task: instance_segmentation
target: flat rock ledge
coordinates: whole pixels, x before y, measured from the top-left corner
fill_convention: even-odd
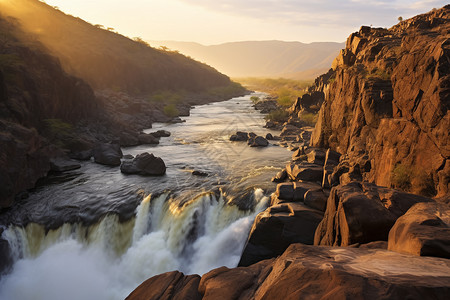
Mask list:
[[[342,248],[330,247],[317,247],[298,244],[292,244],[281,257],[262,261],[249,267],[242,267],[230,269],[223,267],[211,271],[202,276],[194,275],[187,276],[175,271],[153,277],[144,282],[126,298],[127,300],[154,299],[266,299],[426,299],[447,299],[450,292],[450,260],[439,258],[413,256],[379,249]]]

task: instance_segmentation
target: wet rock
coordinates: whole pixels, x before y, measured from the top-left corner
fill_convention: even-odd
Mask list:
[[[283,170],[279,172],[273,177],[271,181],[274,182],[283,182],[288,178],[287,173],[285,169],[283,169]]]
[[[50,159],[50,167],[51,171],[59,172],[63,172],[77,169],[81,168],[81,165],[73,161],[67,159],[61,158],[52,158],[54,159]]]
[[[93,151],[91,148],[90,150],[86,150],[77,152],[73,152],[69,153],[69,156],[70,158],[82,161],[85,161],[90,160],[93,155]]]
[[[267,133],[265,138],[268,140],[274,140],[274,138],[272,134],[271,133]]]
[[[239,266],[248,266],[259,261],[280,255],[286,250],[289,245],[294,243],[313,244],[314,238],[314,232],[317,226],[323,217],[323,213],[308,207],[300,203],[285,203],[279,205],[270,207],[256,217],[254,222],[246,245],[240,260]]]
[[[130,147],[139,145],[141,143],[139,140],[137,135],[135,135],[128,133],[124,133],[119,136],[119,140],[120,146],[125,147]]]
[[[275,193],[278,199],[288,201],[304,201],[304,196],[307,191],[317,189],[321,187],[320,185],[312,182],[289,182],[287,183],[281,183],[277,185],[276,193]]]
[[[125,159],[134,159],[134,156],[130,154],[127,154],[122,157]]]
[[[132,161],[124,161],[121,166],[121,172],[127,174],[137,174],[145,176],[159,176],[164,175],[166,171],[166,167],[164,161],[160,158],[146,152],[137,155]]]
[[[244,132],[242,132],[238,131],[238,132],[230,137],[230,141],[247,141],[248,139],[248,133]]]
[[[120,145],[116,144],[112,144],[103,143],[96,145],[96,146],[93,151],[94,160],[96,163],[113,166],[119,166],[121,163],[121,159],[123,156],[120,146]]]
[[[307,163],[302,162],[300,163],[290,163],[286,165],[286,170],[288,175],[291,180],[296,181],[300,181],[322,182],[323,176],[323,167],[318,165]]]
[[[159,138],[156,137],[152,134],[150,134],[142,133],[138,135],[138,139],[141,144],[159,144]]]
[[[251,138],[256,138],[257,136],[254,132],[250,132],[249,134],[248,132],[248,136],[249,140]]]
[[[389,234],[388,247],[389,250],[423,256],[433,256],[446,258],[450,258],[450,208],[448,204],[443,204],[430,202],[428,203],[418,203],[411,207],[404,215],[397,219]]]
[[[192,173],[192,175],[204,177],[208,176],[208,173],[202,171],[194,170]]]
[[[356,181],[344,186],[338,186],[332,189],[327,201],[326,211],[323,219],[317,228],[315,235],[315,245],[346,246],[358,243],[362,244],[374,241],[387,241],[389,232],[396,220],[408,210],[413,205],[420,202],[431,202],[432,200],[428,198],[402,192],[377,186],[373,184],[361,184]]]
[[[171,119],[168,123],[173,123],[173,124],[186,122],[186,120],[184,120],[179,117],[175,117]]]
[[[260,136],[257,136],[253,138],[249,138],[249,142],[250,140],[254,141],[249,145],[252,147],[266,147],[270,144],[269,143],[264,137]]]
[[[168,131],[164,130],[158,130],[158,131],[150,133],[151,134],[155,137],[157,138],[164,137],[170,137],[171,135],[172,134]]]

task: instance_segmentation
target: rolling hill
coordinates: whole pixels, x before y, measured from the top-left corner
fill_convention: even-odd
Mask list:
[[[65,71],[85,80],[95,89],[111,89],[137,95],[145,95],[164,90],[182,90],[190,92],[201,92],[214,87],[230,85],[229,78],[210,67],[188,58],[176,52],[164,51],[152,48],[142,41],[136,41],[121,35],[105,29],[98,25],[93,25],[78,18],[65,14],[57,9],[37,0],[5,0],[0,2],[0,11],[3,16],[16,18],[20,24],[23,31],[29,34],[32,39],[36,39],[49,49],[50,54],[58,57]]]

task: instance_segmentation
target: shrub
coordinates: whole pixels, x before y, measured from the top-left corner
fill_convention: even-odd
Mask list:
[[[316,123],[318,118],[318,114],[311,113],[307,112],[303,112],[300,116],[300,120],[304,122],[305,124],[309,126],[314,127]]]
[[[175,117],[179,115],[179,111],[178,110],[174,104],[168,104],[170,105],[166,105],[163,109],[164,114],[169,117]]]
[[[399,164],[396,165],[391,174],[391,186],[405,191],[414,193],[429,197],[436,196],[436,191],[434,181],[431,175],[424,170],[413,170],[412,167]]]
[[[282,109],[278,109],[280,110],[275,110],[269,113],[265,118],[266,121],[271,121],[279,123],[281,123],[285,122],[289,118],[289,114],[286,110]]]
[[[255,104],[260,101],[260,98],[256,96],[252,96],[251,95],[250,100]]]
[[[411,187],[411,170],[410,168],[406,166],[401,164],[397,164],[392,171],[390,181],[391,179],[391,186],[395,188],[407,191],[409,191]]]

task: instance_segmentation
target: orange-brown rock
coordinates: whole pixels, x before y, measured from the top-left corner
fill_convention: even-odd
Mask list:
[[[348,154],[352,160],[365,155],[369,155],[371,163],[371,170],[363,173],[364,179],[386,186],[393,184],[391,175],[396,165],[402,164],[416,179],[409,183],[411,191],[430,196],[436,195],[443,196],[449,192],[450,176],[450,112],[450,39],[448,33],[450,29],[450,4],[442,8],[404,21],[389,29],[363,27],[348,38],[346,47],[333,63],[334,75],[325,74],[324,78],[332,78],[324,82],[316,80],[320,85],[315,89],[324,92],[325,97],[311,141],[313,147],[328,147],[339,152]]]
[[[326,211],[323,219],[316,229],[314,241],[314,245],[341,246],[348,246],[357,243],[363,244],[375,241],[387,241],[389,232],[396,220],[408,210],[413,205],[420,202],[429,202],[434,200],[428,198],[376,186],[373,184],[361,184],[357,182],[352,182],[350,184],[333,188],[327,202]]]
[[[159,275],[148,280],[136,289],[127,299],[131,300],[172,299],[181,299],[179,295],[184,295],[190,299],[224,299],[256,300],[263,299],[385,299],[447,299],[450,292],[450,260],[439,258],[425,258],[379,249],[366,249],[319,247],[293,244],[281,256],[275,259],[266,260],[248,267],[242,267],[230,269],[224,267],[213,270],[202,276],[199,285],[196,278],[185,276],[175,281],[173,272]],[[196,284],[199,294],[194,293]]]
[[[450,207],[448,204],[434,203],[418,203],[412,207],[402,216],[398,219],[389,233],[388,248],[389,250],[423,256],[435,256],[439,257],[450,258]]]

